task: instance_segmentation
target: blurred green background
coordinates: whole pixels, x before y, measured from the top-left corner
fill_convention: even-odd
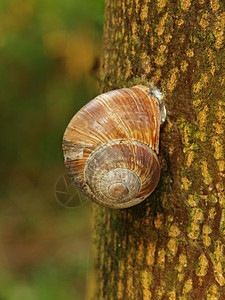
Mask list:
[[[0,151],[1,158],[0,181],[1,196],[0,211],[0,300],[37,300],[85,299],[87,287],[87,275],[90,268],[91,234],[91,203],[87,201],[79,207],[67,208],[59,203],[55,196],[55,184],[66,171],[64,166],[61,146],[63,134],[68,123],[77,110],[94,97],[97,93],[98,70],[103,23],[104,0],[0,0],[0,75],[1,79],[0,96],[0,120],[1,132]]]

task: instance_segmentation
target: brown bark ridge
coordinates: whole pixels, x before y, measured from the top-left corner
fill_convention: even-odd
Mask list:
[[[95,216],[94,241],[95,245],[95,273],[96,281],[93,299],[225,299],[225,114],[225,57],[224,44],[225,4],[224,0],[106,0],[105,16],[104,47],[102,54],[101,92],[140,84],[154,83],[164,94],[167,111],[167,120],[161,132],[160,155],[162,170],[160,182],[154,193],[144,203],[128,209],[116,210],[99,207],[94,204]]]

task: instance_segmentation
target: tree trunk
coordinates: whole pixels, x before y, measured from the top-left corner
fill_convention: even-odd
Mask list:
[[[163,92],[167,111],[167,122],[161,129],[160,142],[161,179],[155,192],[141,204],[128,209],[114,210],[95,206],[95,245],[96,249],[95,266],[96,285],[93,299],[225,299],[225,137],[225,78],[224,67],[225,61],[224,40],[225,6],[224,0],[106,0],[105,27],[100,87],[101,92],[137,84],[153,83]]]

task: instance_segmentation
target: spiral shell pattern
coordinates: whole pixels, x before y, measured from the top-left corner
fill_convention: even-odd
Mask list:
[[[90,198],[99,204],[113,208],[126,208],[137,204],[143,201],[154,190],[158,183],[160,174],[160,167],[157,156],[159,144],[160,121],[161,119],[159,101],[149,89],[148,87],[142,86],[134,86],[136,87],[116,90],[100,95],[91,101],[80,110],[75,115],[70,122],[65,132],[63,140],[63,145],[65,164],[74,183]]]

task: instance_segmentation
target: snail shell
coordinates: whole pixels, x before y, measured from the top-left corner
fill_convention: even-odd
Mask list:
[[[65,132],[63,140],[63,145],[65,164],[72,180],[79,189],[92,200],[99,204],[113,208],[124,208],[133,206],[141,202],[151,194],[156,187],[158,183],[160,175],[160,165],[157,156],[159,149],[159,140],[160,124],[165,118],[165,109],[161,104],[161,94],[157,89],[151,90],[145,86],[138,85],[131,88],[126,88],[115,90],[99,95],[77,112],[70,122]]]

